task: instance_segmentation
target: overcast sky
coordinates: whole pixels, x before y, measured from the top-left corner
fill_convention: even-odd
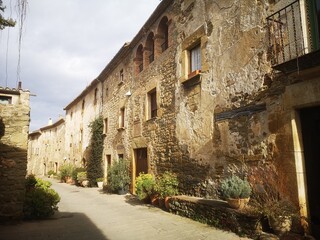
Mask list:
[[[96,78],[124,43],[132,40],[160,2],[159,0],[92,0],[88,1],[74,0],[28,0],[27,16],[22,37],[21,60],[21,70],[20,77],[23,89],[29,89],[31,93],[37,95],[30,98],[31,114],[30,132],[48,125],[48,119],[52,118],[54,122],[58,120],[60,114],[65,115],[63,108],[79,95],[82,91],[92,80]],[[17,80],[18,50],[18,27],[0,30],[0,86],[16,87]],[[4,16],[16,18],[16,0],[3,0],[3,4],[6,8]]]

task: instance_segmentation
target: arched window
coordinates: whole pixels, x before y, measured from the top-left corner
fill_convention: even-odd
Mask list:
[[[148,36],[146,41],[145,54],[146,54],[145,59],[146,59],[148,64],[152,63],[154,60],[154,35],[152,31]]]
[[[169,45],[168,44],[168,19],[165,15],[161,20],[159,24],[157,32],[158,44],[160,48],[160,52],[162,53],[163,52],[167,49]]]
[[[136,54],[135,61],[136,69],[136,73],[140,73],[143,69],[143,48],[142,44],[140,44],[137,49]]]

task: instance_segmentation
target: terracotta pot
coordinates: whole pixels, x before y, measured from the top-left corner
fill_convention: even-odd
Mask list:
[[[170,208],[169,204],[171,199],[171,197],[167,197],[169,196],[165,197],[164,201],[166,209],[169,210]]]
[[[246,198],[240,199],[242,198],[238,199],[228,198],[227,201],[230,207],[234,209],[239,209],[239,210],[244,208],[248,203],[250,199],[251,198]]]
[[[279,216],[275,217],[269,216],[268,219],[270,227],[273,229],[276,234],[281,236],[282,235],[290,231],[291,230],[292,222],[292,217],[290,216]]]
[[[158,195],[152,195],[150,196],[151,202],[151,204],[155,206],[159,206],[159,199]]]

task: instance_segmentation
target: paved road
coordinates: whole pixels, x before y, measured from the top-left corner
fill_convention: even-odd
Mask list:
[[[59,211],[52,219],[39,221],[25,222],[12,226],[0,226],[0,240],[104,240],[136,240],[150,239],[154,240],[161,239],[175,240],[177,239],[186,240],[190,239],[195,240],[229,240],[244,239],[239,237],[232,233],[221,231],[208,226],[164,211],[149,205],[142,204],[130,195],[111,195],[102,193],[96,188],[81,188],[63,183],[53,182],[53,188],[61,195],[61,201],[59,204]]]

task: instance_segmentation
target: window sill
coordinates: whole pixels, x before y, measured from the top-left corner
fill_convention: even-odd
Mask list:
[[[153,122],[158,118],[156,117],[152,117],[154,118],[150,118],[145,121],[147,122]]]
[[[198,70],[194,71],[189,74],[188,73],[188,78],[184,80],[181,82],[184,86],[189,87],[199,84],[201,81],[201,70]]]

